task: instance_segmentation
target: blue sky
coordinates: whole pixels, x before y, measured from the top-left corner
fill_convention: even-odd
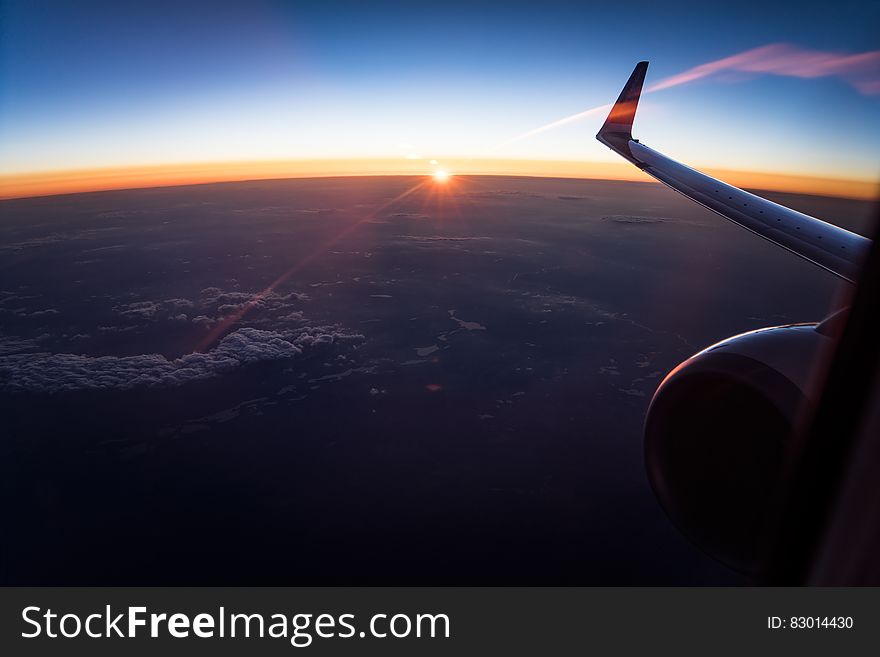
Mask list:
[[[591,138],[603,117],[592,117],[503,146],[509,139],[549,122],[613,100],[637,60],[650,59],[649,83],[725,57],[770,44],[785,43],[807,51],[857,54],[878,50],[879,2],[792,3],[785,7],[768,2],[639,3],[471,2],[185,2],[65,2],[4,0],[0,78],[0,173],[106,166],[221,160],[403,157],[407,156],[605,161],[614,158]],[[644,142],[692,165],[869,178],[878,173],[880,95],[860,92],[840,76],[801,77],[727,71],[645,96],[637,128]]]

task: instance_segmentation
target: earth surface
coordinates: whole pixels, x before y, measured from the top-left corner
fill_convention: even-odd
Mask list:
[[[698,350],[736,333],[774,324],[819,320],[829,312],[840,289],[835,278],[653,183],[457,176],[445,184],[411,176],[247,182],[95,193],[0,202],[0,400],[2,404],[3,584],[731,584],[745,581],[686,542],[665,517],[646,480],[642,458],[642,423],[652,394],[667,371]],[[874,208],[869,202],[766,193],[772,199],[864,233]]]

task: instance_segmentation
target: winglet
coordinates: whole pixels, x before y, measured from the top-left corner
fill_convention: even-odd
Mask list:
[[[602,127],[596,136],[598,140],[625,158],[638,165],[639,163],[630,151],[628,143],[632,138],[632,126],[648,66],[648,61],[642,61],[637,64]]]

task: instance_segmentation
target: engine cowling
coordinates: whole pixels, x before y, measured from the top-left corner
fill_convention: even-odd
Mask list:
[[[646,420],[644,445],[647,473],[658,500],[671,520],[691,541],[722,562],[741,572],[751,573],[757,569],[787,452],[791,449],[796,428],[815,403],[812,380],[825,350],[830,348],[837,319],[836,315],[820,324],[798,324],[761,329],[732,337],[705,349],[678,366],[663,380],[652,399]]]

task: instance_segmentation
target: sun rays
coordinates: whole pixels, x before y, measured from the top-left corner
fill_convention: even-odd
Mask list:
[[[420,214],[429,211],[443,218],[453,215],[455,219],[461,220],[461,214],[456,196],[456,185],[453,184],[447,171],[436,171],[426,178],[422,178],[401,193],[352,221],[347,221],[336,234],[313,251],[298,260],[272,282],[241,307],[217,323],[197,346],[197,351],[203,351],[217,342],[237,323],[246,317],[250,310],[259,304],[292,276],[329,251],[333,246],[353,233],[362,225],[378,218],[380,214],[422,191],[423,197],[419,208]],[[438,178],[437,173],[443,173],[442,178]]]

